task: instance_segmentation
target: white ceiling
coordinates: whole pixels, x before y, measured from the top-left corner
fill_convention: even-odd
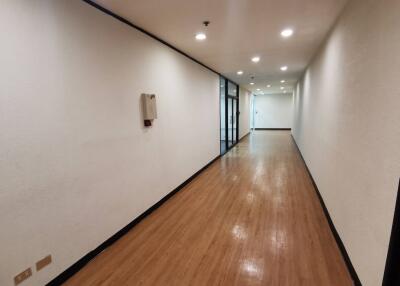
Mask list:
[[[203,63],[250,90],[256,93],[258,88],[265,93],[281,93],[280,86],[290,91],[323,41],[345,4],[347,0],[171,0],[96,0],[95,2],[119,15],[176,47]],[[281,30],[287,27],[294,28],[294,35],[284,40],[280,35]],[[207,40],[200,42],[195,40],[194,35],[199,32],[206,32]],[[260,62],[256,64],[249,60],[256,55],[261,57]],[[284,65],[288,65],[288,71],[282,72],[279,68]],[[204,27],[202,23],[205,19],[210,21],[210,26]],[[250,85],[250,75],[254,75],[254,85]],[[243,70],[244,74],[239,76],[235,73],[239,70]],[[279,83],[282,79],[286,80],[285,84]],[[267,84],[271,84],[272,88],[267,88]]]

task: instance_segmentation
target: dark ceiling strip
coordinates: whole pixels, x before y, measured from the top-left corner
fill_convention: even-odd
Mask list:
[[[91,0],[81,0],[94,7],[120,21],[137,30],[158,41],[179,53],[190,59],[198,64],[215,73],[220,76],[226,77],[220,73],[208,66],[201,62],[179,49],[162,39],[153,34],[134,24],[128,20],[122,17],[107,9],[96,3]],[[228,80],[237,85],[239,85],[230,79]]]

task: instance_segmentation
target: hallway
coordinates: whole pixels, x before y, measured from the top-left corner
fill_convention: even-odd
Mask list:
[[[257,131],[244,139],[233,149],[203,172],[183,189],[141,222],[122,238],[99,255],[68,281],[64,285],[210,285],[236,285],[325,286],[334,285],[341,286],[352,285],[351,279],[329,227],[308,174],[289,131]]]

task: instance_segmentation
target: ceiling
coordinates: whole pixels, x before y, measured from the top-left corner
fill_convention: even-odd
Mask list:
[[[167,42],[249,90],[256,93],[282,93],[281,86],[288,92],[292,91],[294,85],[321,44],[348,0],[166,0],[95,0],[98,4],[110,10]],[[280,31],[288,27],[292,28],[295,33],[289,38],[281,38]],[[208,38],[203,41],[194,40],[197,32],[204,32]],[[250,60],[255,56],[260,56],[260,61],[256,64]],[[202,23],[206,20],[210,21],[210,25],[206,28]],[[285,65],[289,67],[284,73],[279,68]],[[236,75],[239,70],[243,70],[243,76]],[[249,84],[254,81],[254,85]]]

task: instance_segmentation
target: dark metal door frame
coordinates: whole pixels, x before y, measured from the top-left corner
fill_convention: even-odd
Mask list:
[[[239,117],[240,113],[239,108],[239,86],[225,78],[221,77],[225,80],[225,145],[226,143],[225,153],[230,149],[234,147],[238,142],[239,136]],[[233,101],[233,103],[236,103],[236,108],[235,121],[236,131],[235,138],[233,138],[233,128],[232,131],[232,137],[233,143],[230,147],[229,144],[229,120],[228,113],[229,115],[228,104],[228,100],[230,97]],[[234,85],[236,86],[236,96],[229,95],[229,85],[228,87],[229,82]],[[232,116],[234,115],[233,108],[234,104],[232,104],[232,111],[231,109]],[[233,121],[232,124],[233,126]]]

